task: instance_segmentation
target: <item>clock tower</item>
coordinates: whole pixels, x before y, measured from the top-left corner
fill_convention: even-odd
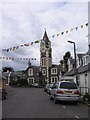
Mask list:
[[[46,29],[42,40],[40,44],[40,66],[42,73],[45,77],[46,82],[49,83],[50,75],[50,69],[52,66],[52,52],[51,43],[47,35],[46,31]]]

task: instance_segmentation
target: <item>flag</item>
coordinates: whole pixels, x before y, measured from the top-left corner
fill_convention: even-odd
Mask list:
[[[11,60],[11,58],[8,59]]]
[[[83,28],[83,25],[81,25],[81,28]]]
[[[59,35],[60,34],[57,34],[57,38]]]
[[[36,42],[35,40],[35,43],[39,43],[38,39]]]
[[[12,48],[9,49],[12,50]]]
[[[1,57],[0,57],[1,60],[3,58]]]
[[[9,49],[7,49],[7,52],[9,52]]]
[[[13,47],[13,52],[15,49],[15,47]]]
[[[72,27],[71,31],[75,30],[73,29]]]
[[[8,57],[5,58],[8,60]]]
[[[68,31],[65,32],[68,33]]]
[[[87,26],[88,26],[88,23],[84,24]]]
[[[20,48],[18,47],[20,46],[16,46],[16,49]]]
[[[2,49],[2,51],[6,51],[6,49]]]
[[[23,47],[23,45],[19,45],[22,47]]]
[[[29,44],[24,44],[25,46],[29,46]]]
[[[22,58],[19,59],[22,60]]]
[[[34,42],[31,42],[31,46],[33,43]]]
[[[75,27],[76,31],[78,28],[79,27]]]
[[[2,58],[5,59],[5,57]]]
[[[62,36],[64,33],[65,32],[61,32]]]

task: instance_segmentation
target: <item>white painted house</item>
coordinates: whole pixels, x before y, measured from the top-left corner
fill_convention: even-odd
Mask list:
[[[85,95],[84,94],[87,92],[88,93],[89,92],[90,94],[89,90],[90,92],[90,48],[87,53],[83,54],[77,54],[76,58],[77,62],[77,74],[78,72],[77,76],[77,80],[78,82],[77,81],[79,88],[80,86],[81,94]],[[74,59],[69,59],[68,62],[68,72],[63,75],[65,76],[61,77],[61,80],[67,80],[74,81],[76,84],[76,77],[75,73],[74,64],[75,63]]]

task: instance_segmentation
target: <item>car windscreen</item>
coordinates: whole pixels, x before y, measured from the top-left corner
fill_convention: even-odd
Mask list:
[[[71,82],[64,82],[60,84],[60,88],[65,89],[77,89],[77,87],[75,83]]]

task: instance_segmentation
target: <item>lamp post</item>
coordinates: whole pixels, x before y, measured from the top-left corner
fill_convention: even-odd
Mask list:
[[[76,83],[78,86],[77,75],[77,68],[76,55],[76,51],[75,42],[71,41],[67,41],[70,43],[74,45],[74,53],[75,65],[74,67],[75,71],[76,79]]]

